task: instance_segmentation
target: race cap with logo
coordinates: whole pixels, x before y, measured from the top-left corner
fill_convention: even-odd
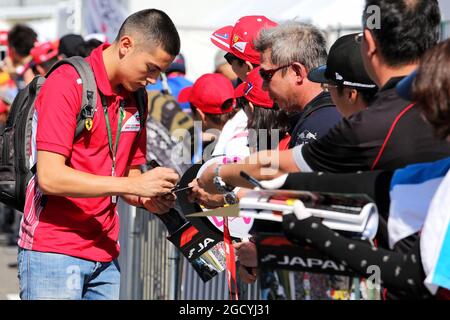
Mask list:
[[[263,80],[260,75],[259,72],[260,67],[257,67],[249,73],[246,81],[238,86],[235,91],[235,97],[238,98],[244,97],[248,101],[256,106],[271,109],[274,107],[274,102],[270,97],[268,91],[263,91]]]
[[[231,81],[221,74],[205,74],[196,81],[193,86],[183,89],[180,93],[178,99],[181,103],[190,103],[203,112],[209,114],[225,114],[231,112],[234,106],[234,89]],[[233,104],[227,109],[222,109],[223,104],[230,99],[233,100]]]
[[[216,46],[225,51],[230,53],[243,60],[248,61],[256,65],[260,65],[260,55],[254,46],[254,40],[258,37],[261,30],[277,26],[278,24],[263,16],[246,16],[239,19],[234,26],[226,26],[215,31],[211,36],[211,40]]]
[[[358,34],[351,34],[342,37],[337,40],[330,49],[326,65],[317,68],[310,71],[308,75],[308,79],[313,82],[320,83],[328,83],[351,87],[358,89],[375,89],[376,85],[369,77],[364,67],[360,51],[360,45],[355,39]]]
[[[46,43],[37,44],[30,52],[33,62],[37,65],[39,65],[48,61],[58,56],[58,42],[44,42]]]

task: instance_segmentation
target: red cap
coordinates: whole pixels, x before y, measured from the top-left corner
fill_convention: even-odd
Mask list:
[[[260,65],[260,55],[254,46],[254,40],[257,39],[261,30],[269,28],[276,27],[278,24],[270,20],[264,16],[246,16],[239,19],[234,26],[227,26],[219,29],[211,35],[211,41],[219,48],[234,55],[243,60],[248,61],[256,65]]]
[[[268,91],[263,91],[263,80],[260,75],[259,72],[260,67],[254,69],[248,74],[246,82],[243,83],[238,86],[235,91],[235,98],[245,97],[249,101],[256,106],[266,108],[272,109],[274,105],[273,101],[270,97]]]
[[[50,60],[58,55],[58,42],[47,42],[40,44],[36,44],[34,48],[32,49],[30,53],[35,64],[39,65],[46,62]]]
[[[6,31],[0,31],[0,46],[8,46],[8,32]]]
[[[192,87],[187,87],[181,91],[178,97],[179,102],[184,103],[190,103],[203,112],[209,114],[225,114],[231,112],[235,103],[226,110],[222,110],[222,106],[227,100],[234,99],[234,89],[230,80],[221,74],[205,74],[196,81]]]
[[[8,111],[8,107],[4,101],[0,99],[0,114],[6,113]]]

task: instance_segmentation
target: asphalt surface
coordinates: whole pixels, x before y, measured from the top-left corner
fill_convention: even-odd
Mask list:
[[[9,245],[9,240],[7,234],[0,234],[0,300],[15,300],[19,299],[18,295],[19,291],[19,284],[17,276],[17,246],[13,245]]]

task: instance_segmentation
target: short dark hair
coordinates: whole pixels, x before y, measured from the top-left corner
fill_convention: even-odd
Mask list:
[[[441,17],[440,12],[439,5],[437,0],[366,0],[366,3],[363,15],[363,25],[365,29],[369,29],[373,35],[379,46],[380,51],[387,64],[391,66],[400,66],[418,61],[426,51],[436,45],[439,40],[440,26],[440,21]],[[380,23],[379,28],[373,28],[369,26],[368,21],[371,17],[371,6],[379,7],[380,19]]]
[[[288,114],[284,110],[280,110],[277,106],[271,109],[259,106],[254,103],[254,109],[252,117],[248,119],[247,128],[254,130],[249,136],[249,142],[251,146],[256,146],[258,151],[262,151],[265,149],[275,149],[279,146],[272,145],[272,130],[279,130],[279,138],[284,138],[289,131],[290,127],[290,122]],[[237,101],[238,105],[242,108],[248,105],[248,101],[244,98],[238,98]],[[261,141],[262,136],[260,134],[260,130],[267,130],[267,141]]]
[[[8,45],[13,48],[14,48],[18,55],[22,57],[25,57],[29,55],[31,50],[34,46],[37,39],[37,33],[33,29],[28,26],[22,24],[18,24],[11,29],[8,34]]]
[[[143,37],[144,43],[157,45],[162,47],[162,49],[172,56],[177,56],[180,51],[180,38],[177,29],[168,15],[162,11],[155,9],[147,9],[135,13],[129,16],[122,25],[117,36],[116,41],[119,41],[121,37],[128,34],[137,33]]]
[[[378,87],[367,89],[353,87],[340,85],[341,84],[336,84],[339,96],[342,96],[344,93],[344,88],[348,88],[357,90],[358,94],[362,96],[361,97],[367,106],[368,105],[369,105],[374,101],[375,97],[379,90]]]
[[[205,113],[205,117],[207,117],[210,121],[219,126],[224,126],[226,122],[233,118],[236,113],[237,113],[237,108],[232,108],[234,109],[230,112],[222,114],[215,114]],[[228,110],[234,104],[234,100],[233,99],[229,99],[224,102],[221,107],[221,110]],[[190,105],[193,116],[197,113],[197,107],[191,103]]]
[[[438,137],[444,139],[450,135],[450,67],[449,63],[450,59],[450,39],[439,44],[424,55],[418,70],[417,76],[413,84],[412,95],[413,99],[419,103],[426,118],[432,125]]]

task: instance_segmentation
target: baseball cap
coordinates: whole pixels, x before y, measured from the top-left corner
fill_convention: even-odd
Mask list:
[[[225,54],[226,53],[222,50],[218,50],[215,56],[214,61],[215,70],[218,70],[220,66],[221,66],[228,63],[227,62],[224,56]]]
[[[66,56],[64,57],[69,57],[78,56],[80,53],[80,48],[83,48],[85,44],[85,41],[81,35],[75,34],[67,34],[60,39],[59,50],[59,54]]]
[[[2,114],[8,112],[8,107],[4,101],[2,100],[0,100],[0,114]]]
[[[417,70],[416,70],[403,79],[397,84],[396,89],[398,94],[403,98],[411,101],[413,100],[412,95],[412,87],[417,75]]]
[[[186,73],[185,60],[184,56],[181,53],[176,56],[176,57],[169,67],[167,69],[165,73],[176,72],[176,71],[184,73]]]
[[[44,42],[46,43],[36,44],[36,45],[32,50],[31,48],[30,54],[34,63],[37,65],[39,65],[48,61],[58,56],[58,43],[56,42]]]
[[[203,112],[209,114],[225,114],[231,112],[235,103],[226,110],[222,110],[222,106],[227,100],[234,99],[234,89],[230,80],[221,74],[205,74],[196,81],[193,86],[183,89],[180,93],[178,97],[179,102],[184,103],[188,102],[190,103]]]
[[[6,31],[0,31],[0,46],[8,46],[8,32]]]
[[[216,46],[225,51],[230,53],[243,60],[248,61],[256,65],[260,65],[260,53],[255,49],[253,41],[258,37],[261,30],[263,29],[277,26],[278,24],[264,16],[244,16],[238,20],[234,26],[226,26],[217,30],[212,34],[210,39]]]
[[[263,80],[260,75],[259,72],[260,67],[259,67],[252,70],[248,75],[247,80],[238,86],[235,91],[235,97],[237,98],[244,97],[253,104],[257,106],[270,109],[274,107],[274,102],[270,97],[268,92],[263,90]]]
[[[340,85],[363,89],[372,89],[376,88],[376,84],[372,81],[365,70],[360,51],[360,44],[356,42],[355,37],[359,34],[352,34],[341,37],[337,40],[330,49],[326,65],[311,70],[308,75],[308,79],[313,82],[320,83],[335,83]]]

